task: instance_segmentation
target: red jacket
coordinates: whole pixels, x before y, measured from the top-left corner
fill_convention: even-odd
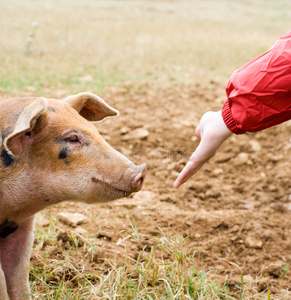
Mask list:
[[[273,126],[291,119],[291,32],[282,37],[265,53],[251,61],[233,73],[229,80],[226,90],[227,98],[222,110],[222,115],[225,123],[230,130],[236,134],[242,134],[247,131],[252,132],[258,131]]]

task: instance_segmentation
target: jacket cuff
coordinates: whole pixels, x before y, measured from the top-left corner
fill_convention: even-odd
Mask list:
[[[222,111],[222,116],[225,123],[229,130],[235,134],[240,135],[238,134],[243,134],[247,131],[241,130],[243,129],[238,128],[236,123],[232,116],[228,100],[226,100],[223,106]]]

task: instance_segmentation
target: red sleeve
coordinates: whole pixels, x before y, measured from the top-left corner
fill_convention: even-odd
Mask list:
[[[229,80],[226,90],[227,98],[222,110],[222,115],[225,123],[230,130],[236,134],[242,134],[247,131],[252,132],[258,131],[281,123],[291,119],[291,32],[282,37],[265,53],[251,61],[233,73]]]

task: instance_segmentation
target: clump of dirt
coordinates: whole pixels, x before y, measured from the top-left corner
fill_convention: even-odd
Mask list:
[[[261,132],[231,137],[221,148],[215,157],[187,183],[177,190],[172,189],[172,185],[179,172],[187,162],[192,152],[198,145],[199,139],[193,135],[202,115],[209,110],[220,110],[225,99],[225,91],[213,82],[209,89],[203,89],[199,86],[174,86],[154,87],[150,85],[129,82],[121,86],[109,88],[103,98],[120,112],[120,116],[96,125],[99,130],[112,146],[138,164],[147,162],[148,171],[143,190],[127,199],[122,199],[114,202],[90,206],[78,203],[64,204],[48,208],[43,214],[56,217],[59,211],[79,212],[87,216],[90,221],[80,227],[91,236],[95,237],[99,251],[93,255],[82,253],[82,260],[91,267],[106,272],[107,264],[106,259],[118,256],[136,259],[140,248],[150,252],[153,241],[152,237],[158,235],[163,231],[189,237],[189,248],[196,249],[199,263],[206,269],[216,270],[217,278],[223,280],[227,274],[229,280],[229,286],[236,291],[240,281],[240,269],[245,278],[245,283],[258,292],[266,292],[267,288],[274,295],[283,289],[290,290],[290,273],[285,274],[284,269],[291,260],[291,220],[290,216],[291,206],[290,160],[291,154],[290,132],[291,124],[288,122]],[[134,220],[139,233],[144,238],[141,243],[125,238],[130,227],[128,220]],[[71,244],[70,237],[62,232],[58,237],[58,247],[63,247],[66,240]],[[57,231],[69,230],[69,227],[57,221]],[[56,258],[61,254],[57,251],[51,253],[51,258]],[[128,134],[139,128],[144,129],[138,134]],[[40,258],[33,257],[34,262],[42,263]]]

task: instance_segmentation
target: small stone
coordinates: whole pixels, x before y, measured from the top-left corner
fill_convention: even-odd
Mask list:
[[[168,194],[162,194],[164,195],[159,196],[159,201],[164,202],[172,203],[176,203],[175,199],[171,196]]]
[[[100,239],[105,240],[111,241],[113,239],[114,235],[112,232],[107,231],[103,230],[104,231],[99,231],[96,236],[96,237]]]
[[[137,139],[142,140],[146,139],[149,135],[149,131],[143,128],[138,128],[134,130],[133,130],[122,137],[121,140],[126,141]]]
[[[202,192],[197,195],[199,199],[204,200],[205,200],[205,196],[206,198],[205,193]]]
[[[167,170],[172,170],[176,167],[176,163],[171,163],[167,165]]]
[[[195,135],[191,137],[191,141],[194,142],[196,142],[200,139]]]
[[[247,165],[252,166],[253,165],[253,161],[252,160],[248,160],[247,163]]]
[[[275,163],[276,162],[280,161],[280,160],[284,159],[284,156],[282,154],[274,155],[270,153],[267,155],[268,160]]]
[[[268,187],[271,192],[278,192],[278,187],[274,185],[271,185]]]
[[[48,226],[50,225],[50,221],[41,215],[39,214],[36,218],[36,222],[39,226],[44,227]]]
[[[247,201],[244,203],[242,203],[242,205],[245,209],[252,210],[254,209],[255,205],[256,204],[252,201]]]
[[[253,283],[254,279],[251,275],[244,275],[243,278],[244,282],[248,284],[249,284]]]
[[[272,263],[266,267],[265,268],[264,272],[271,276],[275,278],[280,278],[280,277],[283,273],[283,269],[286,265],[287,264],[280,260],[279,260]]]
[[[221,195],[222,194],[218,191],[208,190],[205,194],[206,197],[209,198],[215,198],[215,199],[220,197]]]
[[[213,175],[217,176],[223,174],[223,169],[219,168],[215,168],[212,173]]]
[[[231,228],[231,232],[238,232],[240,230],[240,226],[236,225]],[[238,237],[236,236],[233,238],[235,239]]]
[[[235,156],[234,155],[233,153],[222,153],[220,154],[214,159],[216,163],[224,163],[228,161]]]
[[[141,215],[147,216],[151,216],[153,214],[150,212],[143,211],[142,210]]]
[[[260,240],[258,240],[253,237],[250,236],[245,239],[245,243],[246,247],[250,248],[261,249],[263,246],[263,242]]]
[[[123,135],[127,134],[130,130],[130,128],[128,127],[122,127],[120,131],[121,135]]]
[[[234,160],[234,165],[238,166],[241,165],[245,164],[247,163],[249,159],[249,155],[246,153],[243,152],[239,154]]]
[[[172,176],[177,177],[178,177],[179,174],[180,173],[175,170],[172,170],[171,173]]]
[[[223,184],[221,188],[223,191],[230,192],[233,190],[233,186],[232,185],[224,184]]]
[[[64,223],[73,227],[77,227],[79,225],[87,222],[87,217],[81,214],[77,213],[71,213],[63,212],[58,215],[61,222],[62,221]]]
[[[264,231],[262,236],[264,236],[262,237],[266,240],[274,240],[276,239],[276,235],[274,231],[272,230],[268,230],[268,229]]]
[[[102,135],[102,136],[106,141],[110,141],[111,139],[111,137],[107,135]]]
[[[228,279],[227,280],[227,285],[230,289],[234,289],[236,287],[241,285],[241,277],[239,276],[234,276]]]
[[[252,151],[257,152],[261,150],[261,147],[260,143],[255,140],[250,140],[249,143]]]
[[[285,210],[291,211],[291,203],[290,202],[285,204],[284,203],[284,207],[287,209]]]

